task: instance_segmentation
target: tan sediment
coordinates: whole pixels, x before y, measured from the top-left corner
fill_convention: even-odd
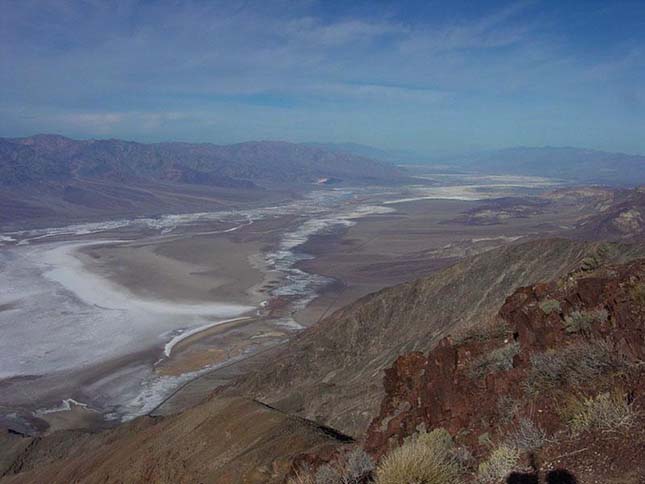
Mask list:
[[[102,415],[95,410],[77,404],[71,403],[69,410],[63,410],[56,412],[52,412],[39,417],[49,425],[47,432],[48,434],[62,430],[69,430],[89,428],[100,428],[102,425]]]
[[[255,305],[261,301],[260,295],[250,289],[262,283],[265,277],[257,265],[251,263],[251,258],[260,253],[261,247],[260,241],[238,242],[219,236],[186,236],[186,237],[137,242],[132,242],[84,248],[77,253],[86,268],[126,288],[135,295],[169,301],[211,302],[217,301]]]
[[[262,317],[233,321],[210,327],[177,343],[168,359],[162,361],[154,368],[158,374],[174,376],[197,371],[204,368],[218,365],[237,358],[253,350],[257,350],[274,344],[287,338],[287,333],[276,330]]]

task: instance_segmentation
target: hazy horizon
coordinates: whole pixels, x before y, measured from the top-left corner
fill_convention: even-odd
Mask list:
[[[488,2],[400,2],[242,1],[182,2],[48,0],[4,3],[0,32],[0,67],[4,95],[0,98],[0,134],[11,138],[49,131],[74,138],[117,138],[148,142],[175,140],[224,144],[263,139],[295,142],[356,143],[391,150],[409,150],[424,155],[494,149],[517,146],[568,146],[628,153],[645,153],[645,85],[644,34],[645,6],[642,2],[552,1]]]

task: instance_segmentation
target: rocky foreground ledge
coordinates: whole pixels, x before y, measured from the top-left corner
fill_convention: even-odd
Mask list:
[[[503,482],[487,479],[481,474],[504,455],[506,465],[497,474],[515,472],[507,482],[537,482],[554,469],[566,469],[567,479],[556,482],[610,483],[645,483],[645,261],[639,260],[629,264],[596,268],[594,261],[586,261],[581,269],[555,281],[520,288],[507,298],[494,323],[477,327],[445,339],[427,355],[417,352],[401,355],[385,373],[384,383],[386,394],[377,417],[371,423],[363,447],[378,459],[420,431],[444,428],[451,434],[462,456],[466,482]]]

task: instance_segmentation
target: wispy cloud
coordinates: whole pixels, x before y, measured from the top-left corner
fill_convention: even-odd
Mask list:
[[[285,139],[378,140],[392,146],[428,149],[465,140],[481,145],[556,143],[567,133],[564,112],[601,116],[627,116],[634,123],[634,106],[626,109],[623,103],[599,102],[595,112],[590,102],[614,93],[615,99],[638,96],[644,80],[644,34],[632,27],[645,18],[644,7],[614,7],[592,1],[557,8],[538,1],[453,5],[422,9],[415,2],[369,3],[276,0],[159,2],[83,0],[27,0],[5,3],[0,21],[0,109],[0,128],[8,134],[45,128],[83,134],[140,136],[235,141],[234,136],[258,137],[272,135]],[[626,23],[624,38],[606,37],[617,33],[599,24],[606,17]],[[540,113],[541,124],[519,129],[531,112]],[[580,121],[572,131],[581,139],[589,121]],[[44,113],[36,120],[15,113]],[[614,140],[627,137],[614,129]],[[329,126],[349,126],[341,133]],[[594,129],[587,141],[598,142]],[[603,9],[603,16],[594,15],[594,7]],[[246,123],[254,129],[237,129]]]

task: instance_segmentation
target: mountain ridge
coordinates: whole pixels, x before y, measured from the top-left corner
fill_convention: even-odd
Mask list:
[[[127,216],[206,211],[269,199],[281,199],[325,182],[360,184],[373,183],[388,184],[406,181],[406,173],[390,164],[352,155],[334,153],[293,143],[270,141],[249,142],[232,145],[197,144],[178,142],[147,144],[116,139],[76,140],[58,135],[37,135],[24,138],[0,138],[0,224],[6,225],[54,223],[58,220],[81,221]]]

